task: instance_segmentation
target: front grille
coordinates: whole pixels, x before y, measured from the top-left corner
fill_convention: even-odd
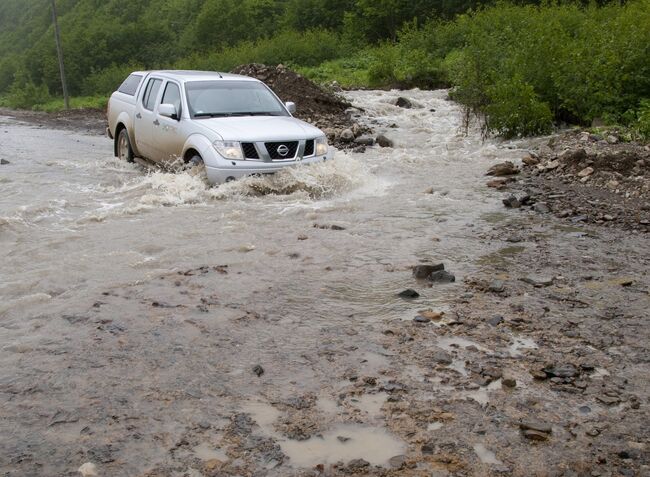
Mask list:
[[[292,141],[290,142],[269,142],[265,143],[266,148],[269,155],[272,160],[276,160],[293,159],[296,155],[298,147],[298,141]],[[287,150],[288,148],[287,153],[283,155],[278,152],[278,149],[282,149],[282,146],[286,146]]]
[[[255,145],[252,143],[242,143],[242,147],[244,155],[245,158],[250,159],[259,159],[259,156],[256,149]]]
[[[314,140],[307,140],[305,146],[304,154],[303,157],[308,157],[314,155]]]

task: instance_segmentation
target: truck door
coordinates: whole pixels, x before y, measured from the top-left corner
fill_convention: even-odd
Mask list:
[[[181,129],[182,105],[181,92],[179,84],[173,81],[167,81],[164,87],[163,93],[159,104],[170,104],[174,106],[176,110],[176,118],[171,118],[163,116],[158,113],[158,104],[156,107],[156,118],[159,123],[157,126],[154,122],[153,135],[153,143],[156,149],[156,155],[155,160],[169,164],[182,159],[181,155],[185,141]]]
[[[155,116],[154,109],[160,94],[161,86],[163,81],[159,78],[149,78],[142,97],[137,103],[134,127],[135,142],[139,153],[144,157],[151,160],[155,160],[155,153],[153,133],[155,123],[159,122]]]

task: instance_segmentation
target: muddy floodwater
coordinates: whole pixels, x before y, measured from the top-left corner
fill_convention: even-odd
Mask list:
[[[433,309],[451,317],[451,303],[466,292],[462,279],[488,267],[498,267],[536,246],[484,240],[504,218],[500,193],[484,187],[484,171],[497,160],[519,160],[534,142],[482,141],[479,132],[462,133],[460,108],[441,92],[407,91],[416,108],[406,110],[390,104],[401,92],[348,92],[348,99],[366,111],[362,121],[395,141],[395,148],[368,148],[364,154],[338,152],[334,161],[214,187],[206,186],[200,174],[159,172],[116,160],[110,139],[26,125],[6,117],[0,118],[0,156],[11,163],[0,167],[0,475],[9,476],[101,475],[116,476],[318,475],[322,472],[373,475],[485,475],[527,468],[521,457],[499,452],[510,446],[489,432],[475,432],[481,418],[462,422],[468,438],[461,450],[424,448],[427,440],[446,435],[452,413],[442,405],[458,399],[480,417],[494,395],[504,394],[501,377],[483,383],[455,386],[454,379],[470,379],[475,372],[461,351],[513,360],[540,351],[540,338],[516,330],[489,344],[476,337],[434,332],[449,322],[431,325],[430,345],[450,358],[404,359],[413,349],[407,339],[387,345],[386,337],[401,336],[396,327],[410,325],[418,310]],[[456,283],[432,286],[413,283],[412,265],[442,261],[458,277]],[[409,387],[417,386],[418,416],[403,408]],[[415,302],[396,296],[406,288],[417,288],[420,296]],[[442,362],[446,373],[434,372]],[[543,463],[542,449],[534,457]]]

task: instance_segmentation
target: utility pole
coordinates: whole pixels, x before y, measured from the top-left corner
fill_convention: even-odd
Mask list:
[[[69,99],[64,67],[63,52],[58,24],[55,0],[51,0],[52,10],[53,23],[54,27],[57,51],[60,73],[63,92],[64,98],[65,110],[69,109]]]

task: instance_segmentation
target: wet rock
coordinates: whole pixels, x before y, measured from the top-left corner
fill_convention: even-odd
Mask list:
[[[492,326],[496,327],[497,326],[504,321],[504,320],[503,316],[499,315],[496,315],[494,316],[488,320],[488,323]]]
[[[531,285],[537,288],[547,287],[552,285],[554,281],[554,277],[525,277],[520,280]]]
[[[376,142],[380,147],[394,147],[394,142],[383,134],[382,134],[378,136],[377,135]]]
[[[567,378],[577,377],[580,373],[577,367],[570,363],[563,363],[558,365],[550,365],[544,368],[544,372],[548,377],[552,377]]]
[[[303,241],[308,239],[308,236],[304,234],[299,234],[297,238],[299,241]]]
[[[265,372],[264,368],[260,365],[255,365],[252,370],[255,375],[259,377],[261,377],[264,373]]]
[[[500,293],[504,291],[505,291],[505,283],[501,280],[493,280],[488,286],[488,291],[495,293]]]
[[[353,131],[350,129],[346,129],[341,132],[340,136],[340,140],[347,143],[352,142],[355,138]]]
[[[353,143],[360,145],[361,146],[372,146],[375,144],[375,140],[373,137],[367,136],[363,136],[356,138]]]
[[[443,365],[448,365],[452,364],[453,360],[452,355],[447,352],[443,350],[437,350],[431,355],[431,359],[436,363]]]
[[[10,164],[10,161],[9,161],[5,159],[0,159],[0,165],[6,165]]]
[[[394,456],[389,459],[389,466],[395,469],[401,469],[405,466],[406,462],[406,456],[404,455],[396,455],[398,456]]]
[[[343,436],[337,436],[337,440],[342,443],[348,442],[351,438]]]
[[[582,177],[581,178],[589,176],[593,174],[595,172],[594,171],[593,167],[587,167],[578,172],[578,177]]]
[[[413,319],[414,322],[421,323],[429,323],[431,320],[432,319],[419,315]]]
[[[363,459],[354,459],[348,463],[347,468],[349,471],[356,472],[360,471],[369,467],[370,463],[367,461]]]
[[[430,274],[427,278],[430,281],[434,283],[450,283],[455,282],[456,278],[454,274],[448,272],[443,270],[437,271]]]
[[[444,315],[444,312],[438,311],[434,311],[429,309],[427,310],[422,310],[418,311],[418,314],[423,317],[433,321],[437,321],[441,319]]]
[[[413,276],[418,279],[422,279],[426,278],[430,275],[435,272],[444,270],[445,267],[443,263],[440,263],[432,265],[417,265],[413,267]]]
[[[502,201],[504,205],[508,208],[518,208],[522,206],[522,205],[526,205],[530,203],[531,199],[530,195],[523,193],[516,194],[512,194],[507,197]]]
[[[539,441],[544,441],[548,440],[549,436],[549,434],[533,430],[524,430],[523,433],[524,437],[525,437],[530,440]]]
[[[501,382],[503,386],[510,388],[514,388],[517,386],[517,382],[515,378],[509,375],[504,375]]]
[[[77,471],[80,473],[82,477],[96,477],[98,476],[97,469],[95,464],[90,462],[86,462],[79,467]]]
[[[543,433],[548,434],[552,433],[552,427],[550,424],[538,421],[532,420],[523,420],[518,423],[521,430],[530,430]]]
[[[498,190],[503,189],[507,186],[507,184],[514,181],[514,179],[509,177],[503,177],[499,178],[493,179],[486,183],[486,187],[494,188]]]
[[[406,289],[398,294],[399,297],[412,299],[420,296],[418,292],[412,289]]]
[[[528,166],[533,166],[539,164],[539,159],[531,155],[532,156],[527,156],[522,159],[523,164],[527,165]]]
[[[407,109],[409,109],[413,108],[413,103],[408,99],[404,97],[398,97],[394,104],[399,107]]]
[[[620,398],[616,396],[611,396],[603,394],[604,395],[598,395],[596,399],[602,403],[611,406],[618,404],[620,402]]]
[[[546,203],[542,202],[537,202],[533,207],[534,210],[539,213],[545,214],[550,212],[550,209]]]
[[[505,176],[517,174],[519,173],[519,168],[515,164],[510,161],[505,162],[496,164],[489,168],[486,175],[493,176]]]

